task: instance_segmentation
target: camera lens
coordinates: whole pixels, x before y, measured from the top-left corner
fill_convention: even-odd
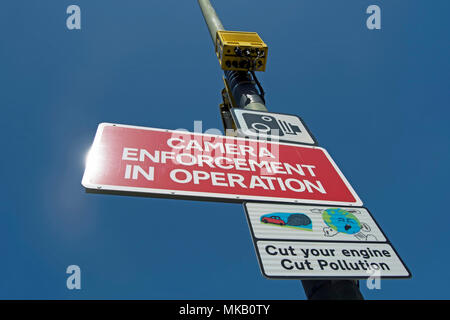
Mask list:
[[[254,123],[250,126],[257,131],[261,132],[266,133],[271,131],[271,129],[268,125],[261,123]]]

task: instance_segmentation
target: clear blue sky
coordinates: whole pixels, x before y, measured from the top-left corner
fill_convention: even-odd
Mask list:
[[[0,242],[0,298],[249,299],[305,299],[300,281],[267,280],[261,275],[242,206],[231,204],[86,194],[80,183],[84,169],[84,157],[93,140],[98,123],[109,122],[172,129],[183,128],[193,130],[193,120],[202,120],[204,128],[221,128],[218,107],[223,83],[210,38],[196,1],[121,1],[53,0],[40,1],[4,0],[0,12],[0,90],[2,150],[1,165]],[[260,78],[267,93],[267,107],[272,111],[296,114],[303,118],[321,145],[327,149],[384,230],[413,273],[412,280],[384,280],[379,291],[361,290],[367,299],[387,299],[450,298],[447,286],[450,282],[448,251],[450,215],[447,211],[450,155],[449,141],[450,91],[449,0],[380,1],[352,0],[246,1],[212,1],[226,29],[257,31],[269,46],[269,59],[266,71]],[[365,26],[365,9],[372,3],[382,8],[382,30],[370,31]],[[69,31],[66,27],[66,7],[71,4],[80,5],[82,13],[82,31]],[[66,266],[78,264],[82,271],[82,291],[66,290]]]

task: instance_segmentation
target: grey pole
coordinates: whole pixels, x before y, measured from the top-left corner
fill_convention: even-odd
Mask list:
[[[199,5],[201,9],[203,16],[208,27],[213,44],[215,44],[216,35],[217,31],[220,31],[225,30],[221,22],[216,13],[209,0],[198,0]]]
[[[359,289],[358,281],[350,280],[302,280],[302,284],[306,295],[309,300],[337,300],[341,299],[352,300],[362,300],[363,297]],[[254,82],[251,78],[249,72],[225,71],[225,76],[230,84],[230,88],[238,106],[242,108],[263,111],[268,111],[265,105],[264,99],[260,95],[256,87]],[[209,31],[213,44],[215,44],[216,32],[220,30],[225,30],[221,22],[209,0],[198,0],[201,10]],[[228,130],[233,128],[224,128]]]

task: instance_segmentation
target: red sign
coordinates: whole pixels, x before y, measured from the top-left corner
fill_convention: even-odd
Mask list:
[[[361,206],[362,202],[324,148],[319,147],[270,142],[231,137],[149,128],[102,123],[98,128],[94,143],[89,153],[82,184],[86,189],[104,192],[150,195],[160,195],[171,197],[212,198],[216,200],[232,200],[237,201],[250,200],[324,204],[340,204]]]

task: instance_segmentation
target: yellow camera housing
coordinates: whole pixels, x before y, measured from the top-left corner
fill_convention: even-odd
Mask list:
[[[223,70],[248,71],[265,71],[268,48],[256,32],[226,31],[217,31],[216,36],[215,49],[220,65]]]

